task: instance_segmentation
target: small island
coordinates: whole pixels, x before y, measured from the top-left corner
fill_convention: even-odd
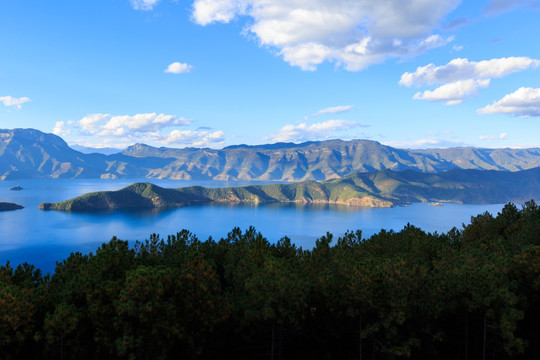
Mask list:
[[[171,189],[163,188],[150,183],[135,183],[120,190],[88,193],[72,199],[56,203],[43,203],[38,207],[43,210],[80,211],[94,211],[123,209],[176,208],[204,203],[253,204],[279,203],[318,204],[335,204],[362,207],[390,207],[418,202],[430,202],[432,206],[443,202],[466,203],[491,203],[522,202],[540,198],[540,168],[517,172],[465,170],[457,169],[438,174],[429,174],[412,171],[397,172],[388,170],[366,173],[357,173],[341,178],[322,182],[310,181],[237,187],[209,188],[194,186]]]
[[[0,211],[8,211],[21,209],[25,208],[22,206],[14,203],[6,202],[0,202]]]
[[[16,186],[9,188],[9,190],[18,190],[16,191],[20,190],[24,190],[23,189],[20,185],[16,185]]]

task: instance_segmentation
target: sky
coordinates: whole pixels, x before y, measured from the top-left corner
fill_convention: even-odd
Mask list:
[[[231,145],[342,139],[369,139],[400,148],[429,148],[467,146],[494,148],[540,147],[540,0],[127,0],[0,0],[0,128],[34,128],[61,136],[71,145],[121,148],[137,143],[169,147],[201,147],[220,148]]]

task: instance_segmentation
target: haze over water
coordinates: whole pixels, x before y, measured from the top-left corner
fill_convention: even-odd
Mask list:
[[[92,213],[74,213],[38,210],[38,205],[43,202],[53,202],[65,200],[91,191],[116,190],[132,183],[136,180],[72,180],[54,179],[40,180],[33,179],[17,181],[3,181],[0,190],[0,200],[24,205],[25,209],[0,213],[0,264],[5,264],[8,260],[15,265],[26,261],[48,272],[54,271],[55,262],[64,260],[71,252],[79,251],[84,253],[95,252],[98,246],[116,236],[133,244],[137,240],[147,239],[151,233],[159,233],[163,239],[186,228],[203,241],[211,236],[216,240],[226,236],[234,227],[247,228],[252,225],[272,243],[287,235],[296,245],[305,248],[313,248],[316,239],[329,232],[337,238],[349,230],[361,229],[365,238],[383,229],[400,231],[408,222],[428,232],[443,232],[470,222],[470,217],[488,211],[494,215],[502,209],[503,204],[487,205],[470,205],[448,204],[441,206],[430,206],[426,204],[413,204],[408,207],[382,208],[363,208],[332,205],[316,205],[274,204],[258,206],[244,205],[214,205],[194,206],[165,210],[115,211]],[[176,181],[168,180],[150,180],[161,187],[182,187],[196,184],[209,187],[233,186],[246,185],[243,183]],[[18,184],[23,187],[23,191],[11,191],[7,189]]]

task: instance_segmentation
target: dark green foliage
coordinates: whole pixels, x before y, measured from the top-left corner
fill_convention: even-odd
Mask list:
[[[44,276],[30,264],[23,264],[14,269],[8,264],[0,268],[0,359],[214,359],[218,358],[249,359],[538,359],[540,350],[540,208],[531,200],[520,209],[509,203],[496,217],[487,213],[471,218],[471,224],[460,230],[455,228],[445,234],[429,234],[409,224],[400,231],[382,231],[364,240],[361,231],[348,232],[336,239],[328,233],[320,238],[312,250],[301,250],[285,237],[273,244],[253,228],[242,231],[236,228],[217,242],[211,239],[201,241],[187,229],[163,239],[155,234],[131,247],[124,241],[114,238],[100,247],[95,254],[72,254],[57,266],[54,274]],[[142,186],[134,191],[158,194],[164,189]],[[290,197],[297,190],[286,188]]]
[[[22,209],[25,208],[22,206],[14,203],[4,202],[0,202],[0,211],[6,211]]]

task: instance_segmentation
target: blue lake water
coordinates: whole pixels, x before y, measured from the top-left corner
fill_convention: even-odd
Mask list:
[[[0,265],[9,260],[13,265],[26,261],[47,272],[53,272],[56,261],[64,260],[71,252],[79,251],[84,253],[95,252],[98,246],[116,236],[121,239],[132,242],[147,239],[153,232],[165,237],[186,228],[203,240],[211,236],[216,240],[225,236],[236,226],[243,230],[252,225],[271,242],[275,242],[284,236],[290,237],[293,242],[303,248],[313,248],[316,239],[328,232],[340,237],[347,230],[362,230],[365,238],[383,229],[400,231],[408,222],[429,232],[443,232],[470,222],[470,217],[488,211],[494,215],[502,209],[503,204],[485,205],[470,205],[448,204],[441,206],[431,206],[421,203],[408,206],[384,209],[363,208],[332,205],[315,205],[275,204],[254,206],[246,205],[216,205],[194,206],[162,211],[151,210],[143,211],[117,211],[94,213],[73,213],[38,210],[38,204],[61,201],[92,191],[117,190],[132,183],[136,180],[80,180],[54,179],[38,180],[0,181],[0,201],[17,203],[26,207],[21,210],[0,212]],[[213,187],[246,185],[248,183],[205,182],[162,180],[150,180],[155,184],[165,187],[177,187],[195,185]],[[19,184],[24,188],[20,191],[7,190],[11,187]]]

